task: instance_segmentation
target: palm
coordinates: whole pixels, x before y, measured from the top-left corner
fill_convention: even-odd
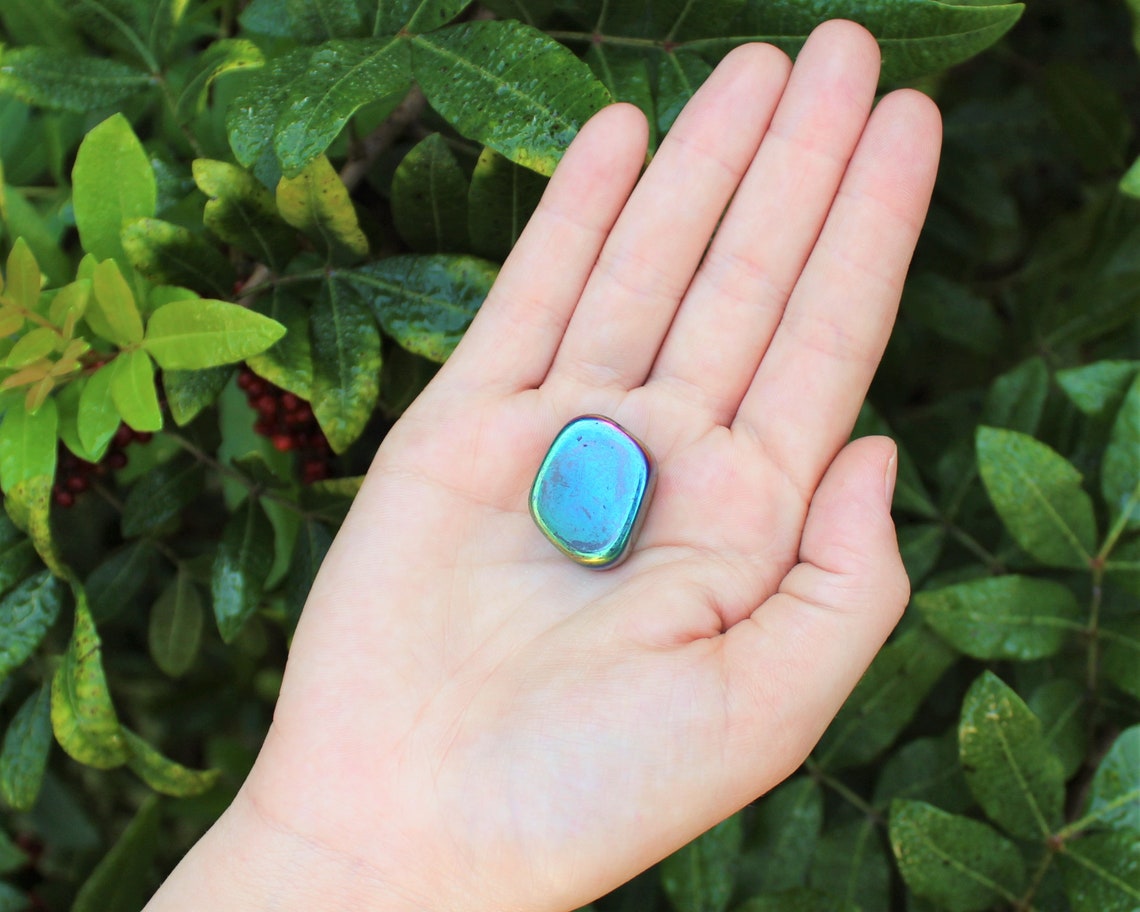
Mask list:
[[[894,623],[906,597],[882,488],[890,444],[871,440],[842,449],[886,337],[934,171],[938,125],[930,104],[912,93],[888,98],[867,122],[877,69],[873,42],[855,26],[835,25],[809,43],[785,91],[786,62],[770,49],[750,48],[730,56],[683,117],[627,203],[644,147],[637,118],[629,109],[611,108],[582,133],[461,348],[387,439],[311,595],[296,638],[274,728],[247,792],[277,825],[368,869],[413,899],[435,895],[436,907],[566,908],[610,888],[777,782],[801,760]],[[608,414],[640,436],[659,461],[659,485],[633,558],[613,571],[593,572],[569,563],[541,536],[527,513],[528,486],[551,439],[565,421],[584,413]]]

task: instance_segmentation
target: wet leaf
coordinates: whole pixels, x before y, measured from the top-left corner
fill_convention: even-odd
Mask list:
[[[212,568],[211,587],[215,618],[223,640],[228,643],[233,640],[260,603],[266,579],[274,561],[274,537],[273,528],[257,498],[249,497],[227,522]]]

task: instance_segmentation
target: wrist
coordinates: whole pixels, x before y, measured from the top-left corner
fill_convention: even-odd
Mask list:
[[[229,808],[183,859],[142,912],[251,912],[340,912],[347,909],[367,909],[379,912],[424,912],[429,907],[398,896],[362,861],[322,846],[286,828],[262,813],[247,788],[243,788]]]

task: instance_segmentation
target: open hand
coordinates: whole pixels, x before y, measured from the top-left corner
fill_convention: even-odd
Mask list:
[[[846,442],[889,333],[936,169],[940,125],[934,104],[914,91],[891,93],[871,112],[878,71],[877,44],[860,26],[832,21],[814,32],[794,66],[775,48],[753,44],[730,53],[685,110],[642,177],[647,127],[636,108],[615,104],[583,127],[462,345],[385,441],[311,594],[296,635],[273,728],[239,800],[154,901],[154,909],[176,909],[174,885],[195,871],[217,884],[236,869],[239,886],[197,908],[500,910],[569,910],[613,888],[779,782],[801,763],[893,627],[909,595],[889,513],[895,450],[886,438]],[[547,543],[527,513],[528,490],[548,445],[567,420],[587,412],[609,415],[647,444],[659,463],[657,490],[635,552],[620,568],[599,572],[577,566]]]

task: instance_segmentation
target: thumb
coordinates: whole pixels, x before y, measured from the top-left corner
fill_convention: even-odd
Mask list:
[[[901,616],[909,597],[909,583],[899,553],[890,508],[898,450],[888,437],[868,437],[851,442],[836,456],[816,490],[805,523],[797,563],[784,579],[778,592],[725,634],[729,706],[734,729],[745,739],[736,756],[749,756],[749,751],[762,750],[775,760],[775,780],[740,784],[762,792],[794,770],[812,749]]]

